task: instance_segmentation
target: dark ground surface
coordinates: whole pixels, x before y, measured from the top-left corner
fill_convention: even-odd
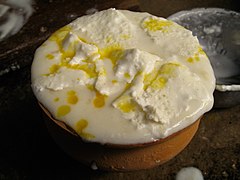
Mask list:
[[[117,0],[107,1],[100,0],[92,1],[76,1],[72,0],[66,1],[62,0],[58,1],[36,0],[34,5],[35,11],[28,22],[17,35],[11,37],[0,43],[0,71],[7,69],[11,71],[1,76],[0,77],[0,180],[11,179],[102,179],[164,179],[173,179],[178,171],[183,167],[192,166],[199,168],[203,173],[205,179],[240,179],[240,106],[222,109],[214,109],[205,115],[201,122],[199,130],[187,148],[175,158],[165,164],[155,168],[147,170],[134,172],[121,173],[94,171],[89,168],[84,166],[72,159],[62,152],[53,141],[49,135],[42,119],[41,113],[37,105],[30,86],[30,67],[36,47],[40,45],[52,32],[79,16],[85,14],[87,9],[91,8],[104,9],[112,7],[135,10],[140,10],[137,0],[121,1]],[[168,15],[179,9],[180,1],[179,4],[170,7],[169,11],[164,10],[162,16],[166,17]],[[232,9],[236,8],[235,1],[227,1],[226,7]],[[202,1],[204,6],[217,6],[211,0],[209,5],[206,1]],[[220,7],[225,7],[222,1],[217,1]],[[186,0],[184,0],[184,6],[181,8],[186,8]],[[195,6],[191,0],[190,7]],[[193,1],[199,6],[199,1]],[[144,4],[145,9],[149,8]],[[150,9],[155,13],[155,9]],[[163,8],[159,5],[159,9]]]

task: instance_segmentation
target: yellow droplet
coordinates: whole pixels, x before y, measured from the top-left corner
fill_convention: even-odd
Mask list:
[[[54,64],[49,68],[50,74],[55,74],[60,68],[60,66],[56,64]]]
[[[158,78],[154,80],[150,86],[154,89],[156,90],[164,88],[167,82],[167,79],[163,77],[158,77]]]
[[[79,36],[78,37],[81,41],[85,43],[93,44],[95,43],[91,43],[87,42],[87,40]]]
[[[110,35],[106,37],[105,42],[108,43],[112,42],[113,40],[112,35],[111,37]]]
[[[105,69],[103,68],[99,71],[98,75],[101,76],[106,76],[106,74],[107,74]]]
[[[130,96],[122,96],[119,100],[119,102],[117,104],[117,108],[121,110],[122,112],[127,113],[134,111],[136,108],[136,104],[133,102],[132,101]]]
[[[109,46],[99,51],[99,52],[101,59],[102,59],[106,58],[111,60],[113,65],[114,66],[115,66],[117,61],[122,57],[123,53],[123,49],[119,44],[116,44]]]
[[[131,37],[130,34],[121,34],[120,37],[121,38],[125,40],[129,39]]]
[[[198,55],[196,56],[195,57],[195,61],[200,61],[200,59]]]
[[[145,28],[149,30],[150,31],[154,31],[152,32],[158,31],[167,32],[169,27],[174,24],[173,23],[173,22],[167,20],[163,20],[155,18],[150,18],[146,20],[145,20],[142,25],[144,29]]]
[[[190,57],[186,60],[190,63],[193,63],[194,61],[195,60],[191,57]]]
[[[95,90],[94,86],[91,84],[86,84],[86,87],[91,91]]]
[[[148,86],[152,83],[155,78],[156,80],[156,78],[158,75],[158,69],[156,68],[154,68],[153,71],[148,74],[147,73],[144,77],[143,85],[144,83],[144,85],[143,89],[146,90]]]
[[[113,81],[112,79],[112,83],[115,84],[118,82],[118,81],[114,79]]]
[[[92,78],[97,77],[97,74],[95,70],[96,68],[95,64],[90,63],[84,64],[70,64],[66,62],[62,62],[61,65],[61,66],[71,69],[77,70],[81,70],[85,72],[86,72],[87,75]]]
[[[50,54],[48,54],[47,53],[46,58],[50,60],[54,59],[54,55]]]
[[[76,124],[76,132],[82,137],[86,139],[90,139],[95,138],[95,136],[91,134],[84,132],[84,130],[88,125],[88,121],[84,119],[79,120]]]
[[[69,95],[75,95],[77,93],[73,90],[69,91],[66,93]]]
[[[75,55],[76,53],[77,52],[73,49],[69,49],[71,48],[67,49],[67,50],[62,52],[62,59],[66,60],[67,61],[71,60]]]
[[[132,84],[130,83],[126,83],[124,90],[124,92],[131,88],[132,86]]]
[[[167,79],[172,76],[173,76],[173,72],[177,69],[176,68],[180,66],[180,64],[176,63],[167,63],[163,65],[158,69],[156,68],[155,67],[153,71],[146,75],[145,74],[143,84],[144,82],[144,88],[142,89],[146,90],[149,86],[156,90],[164,88],[167,82]]]
[[[202,48],[200,47],[198,47],[198,51],[191,57],[187,58],[187,61],[190,63],[192,63],[200,61],[200,57],[198,56],[206,56],[206,55]]]
[[[60,117],[67,115],[71,110],[70,106],[66,105],[63,105],[59,107],[57,111],[57,116]]]
[[[76,128],[77,132],[82,132],[88,125],[88,124],[87,120],[83,119],[82,119],[76,123]]]
[[[49,40],[54,41],[58,42],[57,43],[57,44],[61,43],[61,42],[66,36],[69,32],[70,32],[71,28],[70,26],[65,26],[61,28],[55,32],[50,36]]]
[[[204,51],[201,47],[198,47],[198,53],[204,55],[206,55]]]
[[[160,74],[165,74],[169,75],[172,74],[172,73],[176,68],[180,66],[180,64],[174,63],[167,63],[162,66],[161,67],[159,71]]]
[[[58,102],[59,100],[59,98],[57,97],[53,99],[55,100],[53,101]]]
[[[70,104],[76,104],[78,102],[78,98],[75,91],[68,91],[68,93],[66,94],[68,94],[67,98],[67,102]]]
[[[108,96],[104,95],[103,95],[97,91],[96,92],[96,96],[94,100],[93,99],[93,103],[96,108],[100,108],[104,106],[105,104],[105,98]]]
[[[125,78],[129,79],[131,77],[129,73],[125,73],[124,76]]]

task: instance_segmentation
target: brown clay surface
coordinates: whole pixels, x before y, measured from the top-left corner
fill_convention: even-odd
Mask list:
[[[54,31],[78,16],[85,14],[86,10],[90,8],[105,9],[111,7],[115,7],[125,9],[140,10],[139,5],[137,0],[77,0],[35,0],[35,12],[31,17],[29,21],[22,29],[19,33],[0,43],[0,71],[17,64],[20,69],[12,68],[9,73],[0,76],[0,180],[25,179],[42,179],[46,180],[51,179],[100,179],[104,180],[117,179],[131,180],[136,179],[161,179],[165,180],[174,178],[177,172],[182,168],[188,166],[194,166],[200,169],[203,173],[205,179],[240,179],[240,106],[223,109],[214,109],[207,113],[201,121],[199,130],[187,148],[176,157],[165,164],[148,170],[123,173],[119,173],[99,171],[94,171],[77,162],[64,153],[55,143],[50,136],[45,125],[37,103],[32,93],[30,85],[30,67],[35,49]],[[239,7],[236,0],[226,1],[210,1],[203,1],[205,6],[224,7],[239,11]],[[185,8],[189,1],[183,3],[179,0],[175,6],[179,8]],[[166,12],[165,16],[170,12],[174,12],[174,7],[169,5]],[[158,5],[151,9],[160,11],[162,6]],[[195,6],[201,6],[201,1],[195,0]]]

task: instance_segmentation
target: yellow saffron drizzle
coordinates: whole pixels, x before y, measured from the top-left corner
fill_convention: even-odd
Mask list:
[[[155,90],[161,89],[164,88],[167,82],[167,79],[164,77],[159,77],[157,78],[152,82],[151,87]]]
[[[158,74],[158,69],[156,68],[154,68],[153,71],[148,74],[147,73],[144,77],[143,83],[144,85],[143,89],[146,90],[153,81],[153,80],[157,78]]]
[[[63,106],[58,107],[57,112],[57,117],[61,117],[67,115],[71,110],[70,106],[66,105],[61,105]]]
[[[116,84],[118,81],[114,79],[112,81],[113,84]]]
[[[99,52],[101,60],[102,59],[106,58],[111,60],[113,65],[114,66],[115,66],[118,60],[122,57],[123,53],[123,48],[118,44],[113,44],[115,45],[111,45],[103,49],[102,48]]]
[[[120,37],[121,38],[124,40],[130,39],[131,37],[131,35],[129,34],[121,34]]]
[[[59,64],[55,64],[51,66],[49,70],[51,75],[57,72],[61,67],[65,67],[71,69],[77,70],[81,70],[85,72],[92,78],[97,76],[97,74],[95,70],[96,69],[95,64],[86,60],[86,63],[84,64],[69,64],[69,61],[75,56],[76,52],[75,46],[77,42],[74,42],[69,45],[68,49],[64,50],[62,44],[63,40],[66,38],[67,34],[71,31],[71,27],[67,26],[65,26],[54,33],[48,40],[55,41],[59,48],[59,50],[61,53],[61,61]],[[78,38],[84,42],[85,40],[80,38]]]
[[[78,98],[75,91],[69,91],[67,94],[67,102],[70,104],[76,104],[78,102]]]
[[[125,78],[129,79],[131,77],[129,73],[125,73],[124,76]]]
[[[86,139],[91,139],[95,138],[95,136],[89,133],[84,132],[84,130],[88,125],[88,121],[84,119],[82,119],[78,121],[75,126],[76,126],[76,132],[82,137]]]
[[[46,58],[50,60],[54,59],[54,55],[50,54],[48,54],[47,53]]]
[[[120,98],[118,103],[117,104],[117,108],[120,110],[125,113],[129,113],[130,112],[135,111],[136,107],[136,104],[132,101],[130,96],[124,95],[126,96],[123,96]]]
[[[174,63],[169,63],[162,65],[159,69],[155,68],[152,72],[144,76],[144,88],[142,89],[146,90],[149,86],[155,90],[164,88],[168,80],[168,77],[172,75],[176,68],[180,66],[180,64]]]
[[[57,73],[57,72],[60,68],[61,66],[57,64],[53,64],[49,69],[50,74],[54,74]]]
[[[52,34],[49,39],[51,41],[56,41],[58,45],[60,45],[62,41],[71,30],[71,27],[69,26],[65,26],[61,28]]]
[[[59,98],[57,96],[55,99],[54,97],[54,102],[58,102],[59,100]]]
[[[173,22],[167,20],[163,20],[159,19],[150,18],[146,20],[143,23],[143,28],[145,28],[149,30],[149,31],[153,31],[153,32],[157,31],[168,32],[168,29],[172,24],[173,26]]]
[[[200,57],[198,56],[202,55],[206,56],[206,55],[202,48],[200,47],[199,47],[197,52],[191,57],[187,58],[187,61],[190,63],[192,63],[200,61]]]
[[[160,74],[164,74],[171,75],[174,70],[178,67],[180,66],[180,64],[174,63],[166,63],[168,64],[164,64],[163,67],[162,65],[159,71]]]
[[[93,99],[93,103],[96,108],[100,108],[104,106],[105,104],[105,98],[108,96],[104,95],[103,95],[97,91],[96,90],[96,95],[94,101]]]

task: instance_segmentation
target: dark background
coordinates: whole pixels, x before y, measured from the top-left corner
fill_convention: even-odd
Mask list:
[[[11,179],[165,179],[173,179],[178,171],[183,167],[192,166],[199,168],[203,173],[205,179],[240,179],[240,106],[235,106],[230,108],[218,109],[215,108],[205,115],[201,122],[200,127],[193,140],[186,149],[175,158],[163,165],[152,169],[134,172],[120,173],[110,172],[94,171],[89,168],[84,166],[67,156],[55,143],[49,135],[42,119],[42,116],[32,92],[30,84],[30,70],[35,50],[50,34],[59,28],[70,22],[77,17],[86,14],[87,9],[94,8],[100,10],[112,7],[137,11],[148,11],[157,15],[165,17],[180,10],[196,7],[222,7],[234,10],[239,11],[236,0],[229,1],[219,0],[214,1],[200,0],[191,1],[189,0],[160,0],[158,1],[116,0],[35,0],[34,8],[34,12],[27,23],[17,34],[8,38],[0,43],[0,71],[5,72],[6,68],[9,72],[0,76],[0,180]]]

